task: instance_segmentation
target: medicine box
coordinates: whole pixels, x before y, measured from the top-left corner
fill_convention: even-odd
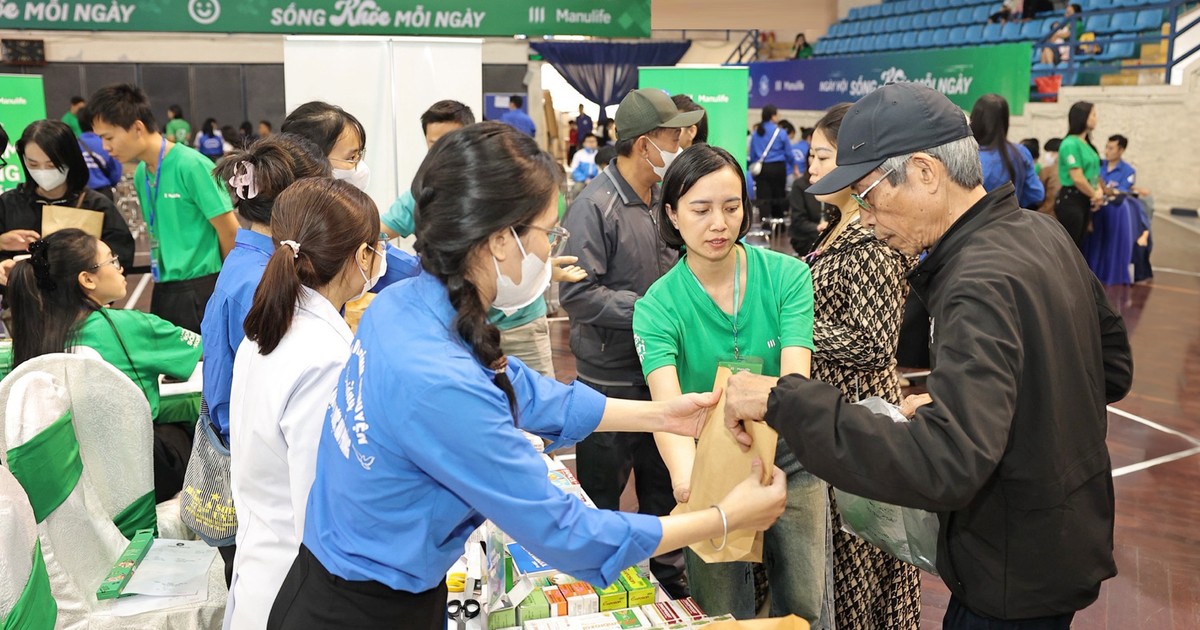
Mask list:
[[[539,588],[532,591],[517,607],[517,618],[519,623],[524,624],[529,621],[549,618],[551,615],[550,607],[543,590]]]
[[[628,608],[628,594],[619,579],[608,587],[603,589],[593,585],[599,600],[599,611],[604,612],[618,610]]]
[[[124,596],[120,593],[132,576],[135,569],[148,552],[153,541],[154,533],[152,529],[145,529],[137,531],[127,547],[96,591],[97,600],[113,599]]]
[[[653,604],[656,598],[656,586],[649,581],[647,577],[642,575],[637,567],[629,567],[621,572],[619,580],[628,593],[628,607],[633,608]]]

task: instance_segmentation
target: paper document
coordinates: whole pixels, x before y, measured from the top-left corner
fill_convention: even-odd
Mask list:
[[[217,554],[216,550],[202,541],[192,541],[156,539],[124,589],[122,593],[168,597],[196,595],[207,588],[209,567]]]

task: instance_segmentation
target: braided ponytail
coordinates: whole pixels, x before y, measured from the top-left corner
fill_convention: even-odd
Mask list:
[[[416,203],[415,220],[416,250],[421,256],[422,268],[446,285],[450,303],[456,311],[454,329],[479,363],[496,371],[494,383],[506,395],[514,422],[518,422],[518,408],[515,392],[506,370],[507,362],[500,345],[500,331],[488,320],[488,304],[483,303],[478,286],[468,277],[470,261],[495,233],[512,228],[520,235],[527,231],[526,225],[544,211],[557,192],[562,172],[552,157],[540,150],[531,138],[500,122],[486,122],[459,129],[443,137],[430,151],[414,178],[412,192]]]

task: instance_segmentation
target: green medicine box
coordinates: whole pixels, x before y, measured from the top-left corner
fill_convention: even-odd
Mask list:
[[[594,585],[593,586],[599,599],[599,608],[601,612],[605,612],[624,609],[629,607],[628,600],[628,594],[625,588],[619,579],[607,588],[602,589]]]
[[[124,597],[121,592],[132,576],[135,569],[148,552],[153,541],[153,529],[144,529],[138,531],[107,576],[96,591],[97,600],[103,600]]]

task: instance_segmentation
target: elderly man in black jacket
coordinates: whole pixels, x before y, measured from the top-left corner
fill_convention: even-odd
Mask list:
[[[741,421],[763,420],[780,432],[805,468],[839,488],[873,499],[939,513],[938,570],[952,592],[944,628],[1068,628],[1074,613],[1096,600],[1102,581],[1116,574],[1113,546],[1114,497],[1106,435],[1106,403],[1120,400],[1131,387],[1132,365],[1126,329],[1068,235],[1048,216],[1019,209],[1011,183],[988,194],[982,187],[979,155],[963,112],[936,91],[911,83],[884,86],[856,103],[844,120],[839,137],[838,168],[809,190],[822,195],[850,185],[862,209],[862,222],[887,244],[907,254],[929,253],[910,276],[911,286],[930,311],[932,371],[927,384],[933,403],[919,409],[910,423],[896,423],[845,400],[833,386],[792,375],[778,380],[739,374],[728,383],[726,423],[743,445],[750,441]]]

